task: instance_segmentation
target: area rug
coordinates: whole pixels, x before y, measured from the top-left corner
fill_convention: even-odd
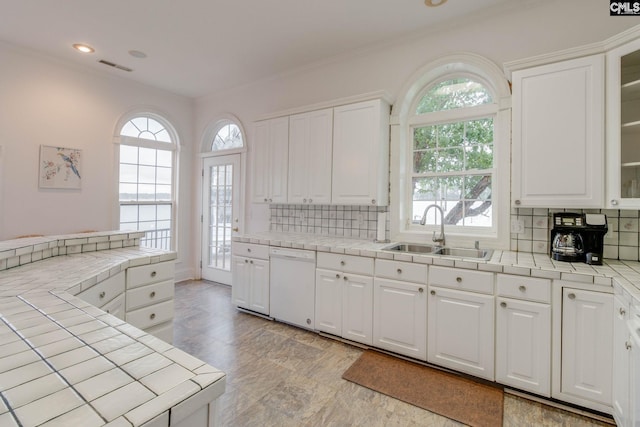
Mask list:
[[[502,426],[504,397],[502,388],[484,384],[456,375],[367,349],[343,374],[343,378],[357,384],[457,421],[472,426]]]

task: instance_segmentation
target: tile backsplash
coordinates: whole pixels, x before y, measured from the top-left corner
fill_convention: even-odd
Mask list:
[[[553,212],[602,213],[607,215],[608,231],[604,239],[604,258],[639,261],[640,257],[639,245],[640,231],[639,223],[640,219],[640,211],[634,210],[588,209],[558,209],[536,208],[512,208],[511,213],[511,221],[523,220],[524,226],[524,233],[511,233],[510,249],[514,251],[540,253],[549,253],[550,247],[550,233],[553,226],[552,222]]]
[[[364,206],[318,205],[305,205],[271,204],[270,209],[270,223],[271,231],[282,232],[294,232],[320,234],[325,235],[376,240],[378,236],[378,220],[385,220],[384,229],[385,240],[389,238],[388,207]]]
[[[520,233],[510,233],[510,250],[519,252],[540,253],[549,253],[550,243],[550,232],[553,227],[552,218],[554,212],[601,213],[607,215],[608,231],[604,240],[604,258],[640,261],[640,211],[634,210],[585,209],[511,208],[511,221],[523,220],[524,230]],[[389,240],[390,232],[388,207],[364,206],[306,205],[272,204],[270,208],[270,227],[273,232],[295,232],[376,240],[378,236],[378,220],[385,220],[384,230],[385,240]]]

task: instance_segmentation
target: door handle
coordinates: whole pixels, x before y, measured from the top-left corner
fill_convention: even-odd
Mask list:
[[[237,232],[239,231],[239,228],[238,227],[234,227],[233,229],[232,227],[232,231]]]

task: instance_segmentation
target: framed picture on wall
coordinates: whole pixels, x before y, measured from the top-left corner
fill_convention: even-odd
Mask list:
[[[40,149],[39,188],[64,189],[81,189],[82,174],[81,170],[82,162],[81,150],[79,149],[58,147],[41,145]]]

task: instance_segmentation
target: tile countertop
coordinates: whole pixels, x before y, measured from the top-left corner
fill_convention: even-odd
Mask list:
[[[364,240],[309,234],[264,232],[236,236],[233,240],[239,242],[263,244],[273,246],[311,250],[394,260],[495,272],[552,279],[558,279],[605,286],[612,286],[614,280],[627,288],[640,299],[640,262],[632,261],[604,260],[604,264],[600,266],[581,263],[570,263],[552,260],[547,254],[540,254],[495,250],[489,260],[467,259],[440,255],[395,253],[383,249],[395,242],[380,243]]]
[[[176,253],[133,246],[55,256],[0,271],[0,426],[58,426],[81,425],[86,427],[109,425],[117,426],[166,425],[183,419],[224,392],[226,375],[217,369],[174,347],[81,300],[74,295],[129,267],[176,259]],[[64,238],[33,238],[16,241],[0,242],[0,248],[10,256],[40,249],[37,245],[68,246],[87,243],[65,235]],[[103,241],[103,237],[82,235],[82,239],[94,238]]]

